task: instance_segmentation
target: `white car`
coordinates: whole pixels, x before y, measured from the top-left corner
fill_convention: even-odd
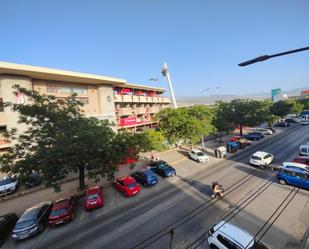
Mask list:
[[[200,163],[203,163],[209,161],[209,157],[204,153],[201,151],[197,149],[192,149],[189,153],[189,157],[196,161]]]
[[[299,124],[304,125],[309,125],[309,120],[303,120],[299,122]]]
[[[305,164],[301,163],[291,162],[284,162],[280,165],[280,169],[295,169],[299,168],[305,170],[309,172],[309,166]]]
[[[273,133],[274,132],[270,129],[264,128],[257,128],[256,131],[259,132],[260,132],[264,135],[272,135]]]
[[[271,154],[266,152],[260,151],[256,151],[250,158],[250,164],[258,166],[266,166],[273,162],[274,158],[275,157]]]
[[[302,145],[299,147],[299,155],[302,156],[309,156],[309,143]]]
[[[0,196],[10,193],[15,192],[17,188],[18,182],[19,181],[15,178],[13,177],[9,177],[7,176],[0,179]]]
[[[222,221],[209,230],[208,243],[210,246],[210,248],[224,249],[237,248],[242,249],[246,248],[255,249],[271,249],[260,241],[258,243],[252,235],[238,227],[230,223]]]

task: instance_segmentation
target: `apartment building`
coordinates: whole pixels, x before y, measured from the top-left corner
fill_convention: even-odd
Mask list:
[[[3,107],[3,102],[29,103],[26,97],[21,94],[13,94],[13,85],[17,84],[28,89],[33,89],[43,94],[53,95],[60,100],[69,96],[73,93],[76,93],[79,100],[84,103],[83,110],[87,117],[95,117],[102,120],[106,119],[115,125],[113,127],[114,131],[125,130],[133,132],[138,132],[148,128],[155,128],[158,122],[153,118],[157,112],[169,106],[170,102],[168,98],[163,96],[165,89],[126,83],[128,82],[124,79],[90,74],[40,67],[10,63],[0,62],[0,126],[2,131],[13,128],[17,128],[21,132],[26,128],[18,123],[18,113],[13,112],[10,108]],[[0,149],[5,143],[0,141]]]

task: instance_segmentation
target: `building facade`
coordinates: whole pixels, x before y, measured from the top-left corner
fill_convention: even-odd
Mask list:
[[[61,70],[9,63],[4,62],[0,62],[0,126],[2,131],[9,130],[16,127],[20,133],[26,128],[18,123],[18,113],[14,112],[9,107],[3,107],[4,102],[26,103],[29,101],[21,94],[14,94],[13,85],[16,84],[28,89],[33,89],[42,94],[52,95],[60,100],[69,96],[73,93],[77,93],[77,99],[84,103],[83,110],[87,117],[95,117],[102,120],[108,120],[114,124],[113,129],[116,131],[127,130],[133,132],[137,132],[142,131],[148,128],[153,128],[157,126],[157,122],[154,117],[157,112],[169,106],[170,102],[168,98],[163,96],[165,89],[126,83],[128,82],[123,79]],[[2,146],[0,141],[0,148]]]

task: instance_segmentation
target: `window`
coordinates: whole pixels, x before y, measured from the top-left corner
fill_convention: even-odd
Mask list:
[[[72,90],[72,92],[77,94],[80,95],[86,95],[87,93],[87,88],[83,87],[73,87]]]
[[[294,172],[287,170],[283,170],[283,173],[289,176],[294,176]]]
[[[229,249],[241,249],[241,247],[240,247],[233,242],[224,237],[220,234],[217,237],[217,238],[223,245]]]
[[[295,176],[300,178],[304,178],[305,180],[306,176],[304,173],[297,172],[295,172]]]
[[[61,87],[61,93],[67,94],[71,94],[71,88],[69,87]]]
[[[47,85],[47,93],[57,93],[58,91],[58,87],[56,86]]]
[[[3,112],[4,111],[4,107],[3,100],[4,99],[0,98],[0,112]]]

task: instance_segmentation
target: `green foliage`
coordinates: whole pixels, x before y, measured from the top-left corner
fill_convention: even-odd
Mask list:
[[[265,120],[268,114],[268,107],[265,102],[261,101],[242,99],[235,99],[229,102],[219,102],[217,109],[217,116],[215,120],[215,125],[219,130],[224,131],[229,128],[235,126],[239,125],[240,129],[240,135],[242,135],[243,126],[255,126],[259,124]]]
[[[130,146],[135,148],[133,142],[129,143],[127,137],[124,138],[114,133],[107,122],[101,121],[95,118],[86,118],[83,114],[81,110],[82,103],[75,99],[75,94],[60,102],[53,96],[41,95],[38,92],[15,86],[16,91],[25,94],[29,99],[29,105],[22,104],[6,103],[5,105],[10,107],[15,111],[20,113],[20,123],[26,124],[27,128],[25,132],[20,135],[13,130],[6,136],[13,142],[14,146],[9,149],[8,153],[4,154],[0,159],[0,171],[6,173],[17,174],[22,178],[27,177],[32,170],[39,172],[47,186],[59,191],[59,186],[56,179],[71,172],[78,172],[80,185],[81,190],[85,187],[85,170],[87,169],[90,177],[98,181],[101,176],[110,175],[118,164],[131,154]],[[140,148],[136,148],[133,153],[138,153]]]
[[[190,107],[182,107],[175,109],[168,108],[163,110],[156,115],[159,120],[159,126],[164,135],[169,141],[170,143],[174,143],[181,140],[188,144],[194,144],[201,140],[202,135],[206,136],[215,130],[214,126],[212,125],[212,121],[214,113],[207,106],[198,105]]]
[[[282,118],[286,116],[287,114],[291,113],[292,109],[292,104],[286,101],[280,100],[280,101],[273,103],[271,107],[270,108],[270,113],[274,115],[278,116]]]
[[[166,145],[164,144],[165,138],[162,132],[160,131],[156,131],[152,129],[148,129],[142,133],[145,138],[143,141],[145,142],[144,147],[145,148],[149,151],[155,150],[156,151],[162,151],[166,149]]]

